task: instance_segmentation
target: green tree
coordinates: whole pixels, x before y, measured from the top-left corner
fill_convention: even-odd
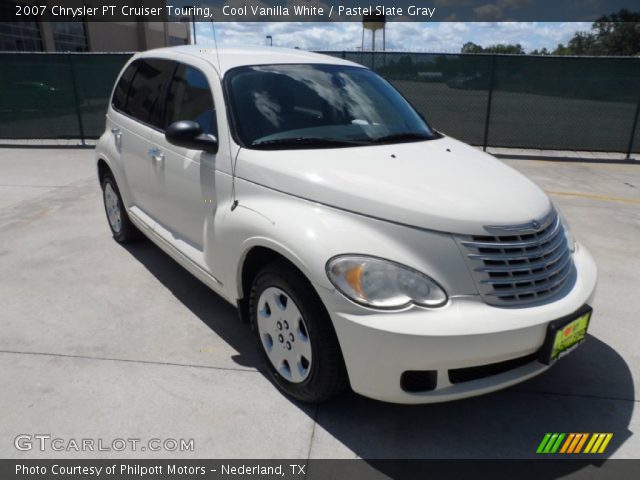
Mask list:
[[[556,55],[606,55],[635,56],[640,55],[640,13],[634,13],[624,9],[616,13],[598,18],[592,25],[590,32],[576,32],[566,46],[560,43],[552,53]]]
[[[627,56],[640,55],[640,13],[634,13],[624,9],[616,13],[601,17],[592,25],[592,31],[595,31],[596,41],[600,51],[605,55],[625,55]]]
[[[461,49],[461,53],[485,53],[508,54],[524,54],[525,52],[520,44],[511,45],[513,44],[499,44],[491,45],[485,48],[472,42],[466,42]]]
[[[598,54],[599,48],[596,35],[588,32],[576,32],[569,42],[567,48],[574,55],[593,55]]]
[[[492,45],[484,49],[484,53],[509,54],[525,54],[523,47],[519,44],[495,44],[497,45]]]
[[[572,55],[570,48],[566,47],[563,43],[559,43],[552,53],[554,55]]]
[[[472,42],[468,42],[463,45],[461,49],[461,53],[473,53],[471,54],[483,53],[483,48],[479,45],[476,44]]]
[[[531,54],[529,55],[538,55],[545,56],[543,55],[548,55],[551,53],[546,49],[548,48],[542,48],[541,50],[535,49],[529,53]]]

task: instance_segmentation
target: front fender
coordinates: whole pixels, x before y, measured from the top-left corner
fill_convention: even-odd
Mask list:
[[[211,256],[220,259],[219,267],[230,298],[243,298],[241,274],[244,260],[251,249],[258,246],[272,249],[292,262],[317,287],[334,289],[325,272],[326,261],[337,255],[353,253],[370,255],[389,259],[407,265],[425,273],[440,283],[450,294],[464,295],[478,294],[467,267],[454,241],[449,234],[398,225],[330,207],[293,196],[241,179],[236,179],[236,196],[239,202],[238,207],[224,216],[216,242],[223,254]]]

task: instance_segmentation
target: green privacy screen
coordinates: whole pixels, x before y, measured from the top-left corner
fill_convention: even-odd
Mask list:
[[[544,57],[517,55],[479,55],[365,52],[329,52],[329,54],[356,62],[374,69],[395,85],[438,130],[471,144],[541,149],[640,152],[640,123],[637,119],[640,102],[640,58]],[[130,54],[38,54],[0,53],[0,139],[98,138],[104,127],[104,115],[114,80]]]
[[[25,139],[98,138],[104,130],[104,117],[110,94],[117,75],[130,56],[129,54],[72,54],[0,53],[0,139]]]
[[[434,127],[454,137],[472,144],[522,148],[628,152],[633,141],[632,152],[640,152],[640,126],[637,121],[640,98],[640,58],[550,57],[518,55],[483,55],[431,54],[335,52],[330,54],[372,67],[397,87],[424,115]]]

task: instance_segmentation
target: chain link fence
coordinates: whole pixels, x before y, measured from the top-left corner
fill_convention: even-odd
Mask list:
[[[630,153],[640,153],[640,58],[552,57],[516,55],[480,55],[385,52],[323,52],[371,67],[393,83],[436,129],[473,145],[541,149],[599,151]],[[1,53],[2,72],[0,79],[0,139],[54,139],[67,138],[96,139],[104,129],[104,115],[115,77],[131,54],[43,54]]]

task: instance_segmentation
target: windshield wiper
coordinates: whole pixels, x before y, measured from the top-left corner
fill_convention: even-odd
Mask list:
[[[435,138],[434,136],[425,133],[415,132],[406,132],[402,133],[397,133],[379,137],[372,139],[372,143],[390,143],[408,141],[431,140]]]
[[[254,141],[251,145],[252,147],[265,148],[271,148],[290,147],[294,148],[299,147],[307,148],[322,147],[333,147],[365,145],[366,143],[354,140],[329,138],[315,137],[295,137],[293,138],[283,138],[258,141]]]

